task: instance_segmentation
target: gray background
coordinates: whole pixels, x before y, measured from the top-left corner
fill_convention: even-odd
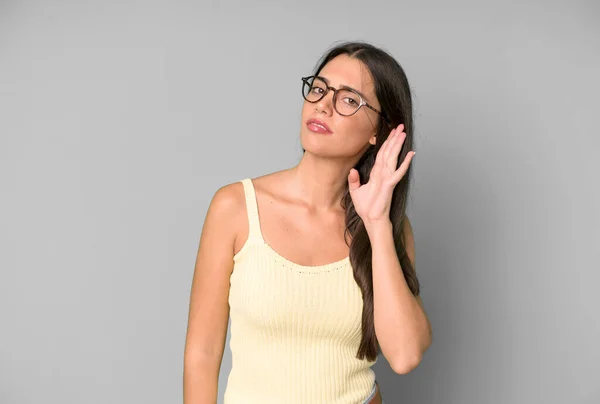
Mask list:
[[[422,296],[435,333],[432,346],[417,369],[404,377],[393,373],[383,357],[374,365],[386,402],[451,404],[550,403],[600,403],[599,243],[600,207],[597,115],[600,105],[600,7],[598,1],[394,2],[390,1],[296,2],[106,1],[62,1],[4,1],[0,3],[0,322],[0,403],[181,403],[182,364],[190,285],[200,232],[211,196],[224,184],[290,167],[299,160],[300,77],[311,72],[319,56],[337,40],[364,39],[389,50],[405,68],[415,95],[416,139],[415,176],[409,208],[416,238],[417,269],[422,285]],[[221,399],[231,362],[226,347],[219,387]]]

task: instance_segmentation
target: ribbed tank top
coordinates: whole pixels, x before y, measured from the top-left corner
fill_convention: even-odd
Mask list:
[[[370,395],[375,379],[375,374],[371,367],[377,361],[359,360],[356,356],[361,338],[362,294],[354,279],[349,258],[320,266],[305,266],[290,261],[279,254],[266,243],[262,235],[254,186],[250,178],[243,180],[249,229],[248,238],[238,253],[234,255],[234,265],[230,280],[229,300],[231,324],[230,329],[230,347],[232,354],[232,365],[224,395],[224,404],[284,403],[291,404],[342,404],[361,403]]]

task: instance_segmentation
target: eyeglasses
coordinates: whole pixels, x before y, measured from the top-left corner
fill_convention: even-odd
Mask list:
[[[306,101],[313,103],[320,101],[331,89],[333,92],[333,106],[336,112],[343,116],[350,116],[355,114],[363,105],[379,114],[389,127],[389,123],[382,113],[364,101],[363,97],[356,91],[349,88],[343,88],[337,89],[328,85],[326,81],[322,78],[317,76],[309,76],[307,77],[302,77],[303,86],[302,91],[303,96]]]

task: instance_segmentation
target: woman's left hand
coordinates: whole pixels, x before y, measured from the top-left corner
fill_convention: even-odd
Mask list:
[[[348,176],[349,191],[356,211],[366,226],[382,222],[390,222],[389,215],[393,190],[406,173],[415,153],[411,152],[407,154],[405,159],[397,170],[398,157],[406,136],[404,125],[400,125],[392,131],[378,152],[367,183],[361,185],[358,171],[352,167]]]

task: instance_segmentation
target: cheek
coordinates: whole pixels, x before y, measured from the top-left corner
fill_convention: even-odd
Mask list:
[[[338,132],[349,142],[353,144],[357,143],[361,144],[368,141],[375,131],[374,125],[365,118],[367,117],[355,116],[351,116],[336,120],[336,127]]]

